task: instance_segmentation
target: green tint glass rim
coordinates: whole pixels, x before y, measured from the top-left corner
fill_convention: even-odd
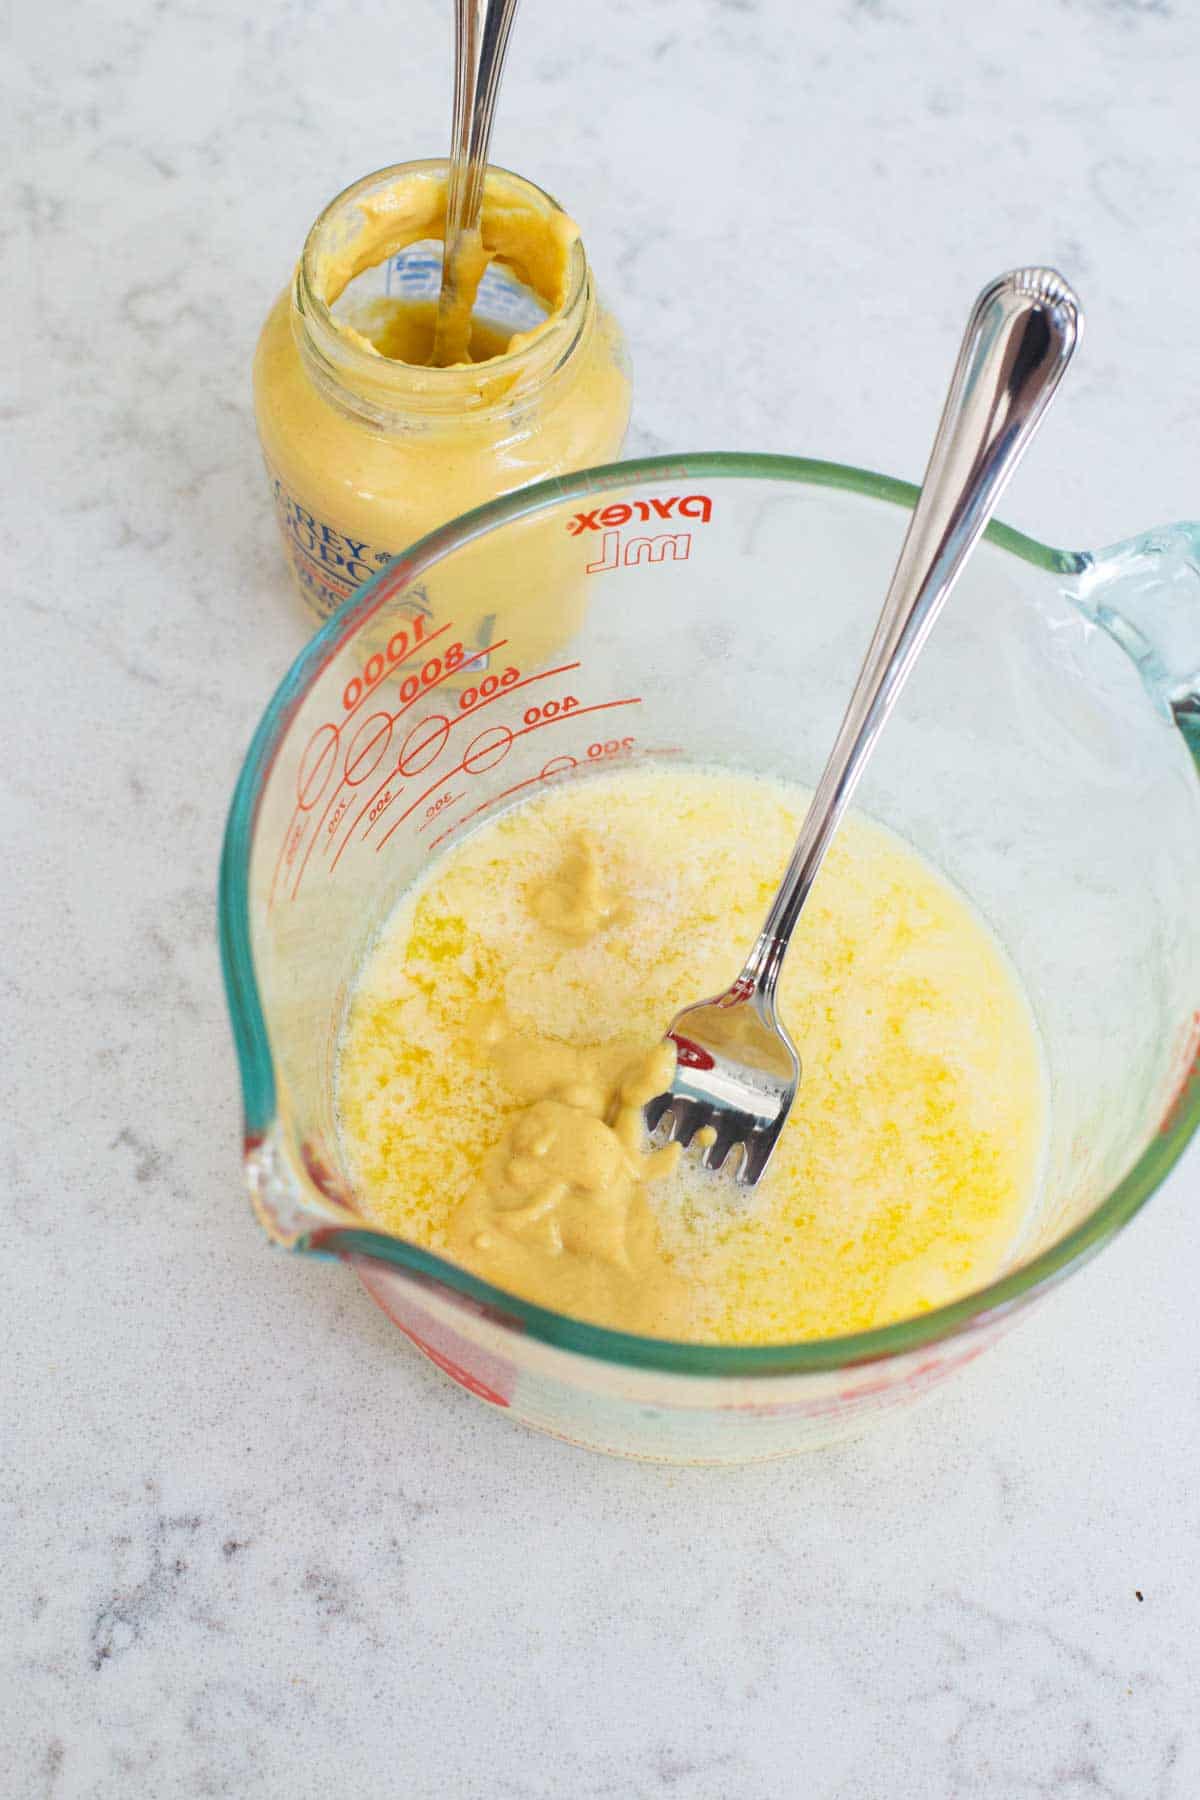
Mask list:
[[[584,1323],[520,1300],[407,1241],[363,1227],[320,1226],[296,1240],[296,1251],[367,1257],[457,1293],[528,1337],[590,1358],[647,1370],[729,1379],[824,1372],[909,1353],[983,1324],[1027,1301],[1103,1244],[1131,1219],[1171,1171],[1200,1125],[1200,1072],[1194,1066],[1167,1122],[1117,1186],[1084,1221],[1028,1262],[962,1299],[898,1323],[855,1334],[788,1345],[711,1346],[642,1337]],[[275,1076],[253,963],[249,925],[249,862],[259,795],[287,726],[318,675],[381,602],[376,591],[385,578],[392,593],[400,570],[407,586],[440,558],[492,529],[556,503],[585,499],[600,489],[646,480],[713,477],[778,480],[851,492],[912,509],[919,490],[912,484],[853,466],[787,456],[740,453],[687,453],[608,464],[531,485],[476,509],[421,539],[342,605],[294,662],[266,710],[251,742],[231,803],[222,854],[219,884],[219,931],[224,978],[241,1073],[247,1145],[259,1144],[275,1124]],[[1077,575],[1096,560],[1090,553],[1055,549],[998,522],[990,524],[986,539],[1041,571]],[[1200,749],[1187,746],[1200,776]]]

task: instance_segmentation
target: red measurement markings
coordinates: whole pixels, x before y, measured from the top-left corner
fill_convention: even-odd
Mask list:
[[[506,726],[496,726],[482,733],[469,744],[460,763],[448,771],[443,771],[435,782],[412,802],[376,846],[377,851],[396,828],[405,822],[435,790],[455,774],[483,772],[497,765],[507,754],[517,735]],[[370,826],[363,839],[370,834]]]
[[[361,683],[362,689],[338,726],[328,722],[317,728],[303,753],[297,778],[298,800],[282,838],[280,852],[274,868],[267,907],[274,905],[277,883],[285,858],[290,864],[298,852],[303,833],[293,840],[298,815],[307,814],[320,798],[336,760],[341,729],[376,688],[414,656],[452,628],[452,620],[426,636],[424,615],[416,614],[412,622],[412,647],[389,662],[385,653],[378,653],[384,665],[382,673],[368,685],[359,676],[351,679]],[[408,632],[401,626],[388,641],[389,648],[401,635],[408,639]],[[305,771],[311,754],[318,741],[322,743],[320,753]],[[469,668],[476,658],[460,666]],[[319,826],[313,842],[321,835]],[[349,682],[343,692],[343,700],[349,687]]]
[[[406,700],[402,699],[402,703],[393,717],[395,722],[414,705],[451,677],[461,675],[464,670],[469,670],[473,662],[477,660],[477,656],[469,659],[464,656],[465,647],[461,644],[450,645],[447,654],[447,659],[439,675],[428,682],[418,686],[417,690]],[[455,650],[459,651],[459,659],[451,663],[448,659],[453,655]],[[501,647],[505,640],[500,640]]]
[[[560,713],[549,719],[543,718],[530,725],[512,733],[504,749],[505,755],[513,742],[534,732],[550,728],[561,723],[576,721],[587,714],[641,703],[640,695],[579,708],[567,713]],[[438,780],[416,799],[377,842],[375,849],[377,854],[391,836],[431,794],[458,773],[472,770],[470,746],[463,760],[451,770],[443,771]],[[498,755],[489,763],[474,766],[491,767],[501,759]]]
[[[471,707],[458,713],[450,722],[451,729],[465,720],[475,717],[479,711],[499,700],[537,682],[546,680],[579,669],[580,663],[572,663],[537,673],[501,689],[492,695],[481,698]],[[381,809],[371,817],[371,809],[390,781],[398,779],[399,769],[399,764],[367,799],[343,835],[329,868],[334,868],[343,852],[352,840],[364,816],[368,817],[368,824],[363,833],[363,841],[368,836],[386,808]],[[399,798],[399,792],[392,799]]]
[[[431,807],[427,811],[426,821],[419,827],[419,831],[423,832],[432,824],[445,813],[447,809],[463,799],[465,795],[461,794],[448,794],[442,797]]]
[[[456,644],[447,649],[445,666],[441,657],[431,658],[426,667],[436,662],[442,670],[435,678],[419,686],[416,692],[392,714],[381,713],[371,716],[365,724],[370,725],[375,719],[386,720],[386,739],[381,746],[374,762],[356,781],[352,772],[349,754],[343,776],[327,803],[313,835],[309,840],[292,889],[292,899],[296,896],[314,846],[321,839],[327,819],[337,803],[337,809],[324,839],[325,846],[334,841],[338,828],[349,813],[349,801],[341,801],[342,790],[347,784],[355,786],[373,771],[386,752],[395,725],[404,714],[476,658],[466,660],[463,655],[464,646]],[[503,647],[506,640],[500,640],[493,648]],[[449,662],[456,650],[459,654],[457,660]],[[428,638],[420,648],[428,648]],[[372,746],[377,740],[373,734],[371,741]]]
[[[359,727],[346,750],[343,782],[357,787],[373,773],[389,747],[392,727],[391,715],[382,710],[368,716]]]
[[[273,905],[279,875],[285,859],[293,861],[303,835],[303,827],[296,833],[297,817],[307,814],[320,798],[336,763],[339,740],[338,727],[326,722],[313,732],[302,754],[296,778],[296,802],[281,841],[280,851],[274,868],[267,906]]]
[[[326,842],[330,841],[349,808],[349,800],[342,797],[346,785],[353,787],[369,777],[387,751],[393,727],[392,715],[382,711],[368,717],[360,727],[348,749],[342,777],[333,791],[309,840],[294,883],[291,898],[295,898],[314,846],[320,839],[332,812]]]
[[[452,724],[458,721],[447,720],[441,715],[433,715],[430,719],[416,726],[401,748],[395,767],[372,793],[349,827],[329,868],[335,867],[342,849],[352,837],[364,812],[369,813],[388,782],[420,771],[431,764],[440,753]],[[470,667],[477,657],[448,665],[438,677],[422,687],[398,708],[396,713],[390,716],[393,727],[408,710],[431,693],[452,675],[457,675]],[[433,723],[442,735],[435,749],[421,761],[415,760],[428,746],[428,739],[414,744],[414,736]],[[370,819],[367,829],[367,833],[386,809],[380,808]],[[506,645],[507,640],[499,640],[489,647],[489,653]],[[326,836],[325,851],[337,836],[335,832]],[[462,646],[451,646],[448,656],[457,648]],[[339,825],[348,808],[338,818]]]
[[[290,865],[298,852],[303,838],[303,825],[296,825],[296,815],[294,811],[287,830],[283,835],[279,855],[277,859],[268,898],[268,910],[274,905],[277,882],[285,861]]]
[[[426,652],[437,639],[453,629],[453,622],[448,622],[427,635],[423,632],[424,620],[419,614],[414,624],[414,641],[409,649],[392,661],[387,660],[386,652],[376,652],[367,660],[361,676],[351,677],[343,690],[344,715],[340,723],[344,726],[379,687],[383,685],[395,672],[403,668],[420,653]],[[384,664],[381,672],[367,680],[367,673],[377,657]],[[346,696],[355,684],[360,684],[361,689],[346,707]],[[388,641],[389,647],[399,635],[409,635],[400,627]]]
[[[516,793],[543,780],[546,771],[537,774],[511,786],[473,809],[461,819],[448,826],[429,846],[430,854],[447,837],[481,813],[497,806],[504,800]]]
[[[280,849],[275,864],[268,896],[268,910],[273,906],[280,873],[286,859],[293,861],[299,847],[299,839],[292,845],[293,834],[296,826],[297,816],[301,809],[297,806],[293,810],[286,829],[281,837]],[[288,859],[289,844],[291,844],[291,855]]]
[[[397,760],[397,774],[408,777],[422,772],[436,761],[448,738],[451,722],[444,714],[433,714],[425,717],[412,727],[403,742]]]
[[[482,813],[493,809],[516,792],[581,767],[579,759],[567,753],[550,759],[537,774],[504,790],[500,794],[485,801],[458,820],[451,823],[429,846],[429,855],[448,837]],[[635,740],[632,736],[606,744],[589,744],[586,763],[594,764],[596,760],[625,753],[632,749]]]
[[[320,798],[335,765],[339,740],[338,728],[327,722],[314,732],[303,754],[297,776],[297,803],[300,810],[309,811]]]

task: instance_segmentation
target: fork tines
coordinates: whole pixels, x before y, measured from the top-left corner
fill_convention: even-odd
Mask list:
[[[706,1131],[712,1134],[712,1141],[705,1144],[696,1159],[704,1168],[715,1171],[722,1169],[731,1153],[736,1155],[738,1165],[730,1170],[738,1184],[751,1185],[762,1172],[778,1134],[746,1112],[716,1109],[704,1102],[689,1099],[668,1092],[645,1106],[646,1125],[657,1144],[677,1142],[684,1147],[690,1145],[698,1133]]]

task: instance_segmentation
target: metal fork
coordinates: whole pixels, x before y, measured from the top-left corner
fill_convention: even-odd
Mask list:
[[[1002,276],[982,290],[969,319],[921,490],[877,626],[830,756],[813,796],[784,878],[742,971],[728,991],[680,1010],[665,1033],[676,1049],[676,1070],[670,1090],[645,1107],[647,1126],[662,1140],[690,1144],[700,1133],[703,1165],[717,1170],[740,1148],[736,1177],[741,1186],[755,1186],[765,1171],[799,1087],[801,1058],[776,1012],[776,988],[788,944],[836,827],[931,627],[1038,425],[1080,338],[1082,321],[1078,299],[1063,278],[1048,268],[1027,268]]]

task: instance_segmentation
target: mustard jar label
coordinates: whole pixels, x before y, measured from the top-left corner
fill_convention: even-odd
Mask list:
[[[294,498],[268,465],[276,511],[285,551],[309,611],[323,622],[357,589],[379,572],[396,554],[336,529]]]

